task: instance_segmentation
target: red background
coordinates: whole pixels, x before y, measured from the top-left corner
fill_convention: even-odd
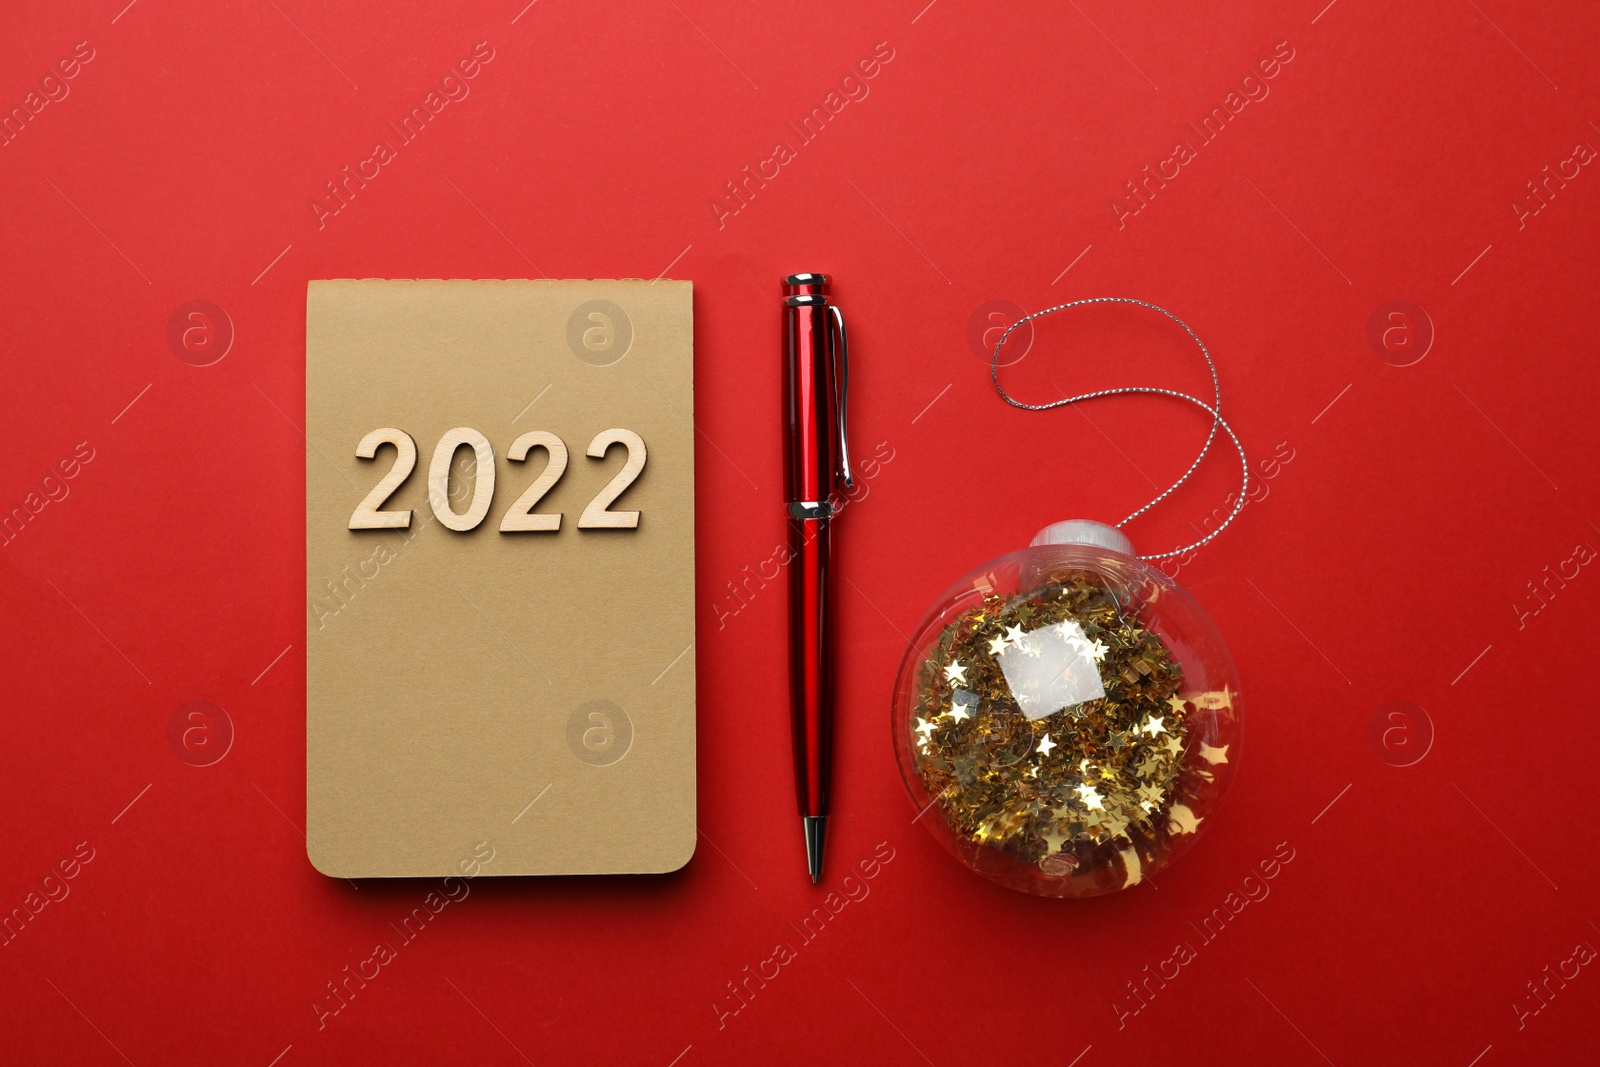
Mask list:
[[[1582,142],[1600,147],[1593,8],[1496,0],[1166,5],[1082,1],[1054,11],[953,1],[768,7],[690,0],[362,4],[72,1],[10,12],[0,48],[0,102],[9,110],[84,39],[96,55],[0,154],[5,431],[0,507],[18,507],[82,440],[95,456],[0,552],[6,728],[1,768],[0,908],[18,908],[80,841],[95,855],[0,953],[5,1059],[94,1063],[925,1062],[1471,1064],[1593,1061],[1600,979],[1586,968],[1539,1004],[1527,991],[1598,931],[1593,681],[1600,580],[1573,550],[1599,546],[1592,335],[1600,176],[1585,166],[1522,224],[1510,204]],[[437,884],[329,881],[305,860],[301,438],[305,282],[324,277],[654,277],[664,272],[697,284],[701,847],[682,873],[642,879],[480,880],[320,1029],[312,1003]],[[1062,517],[1121,518],[1187,465],[1205,430],[1199,414],[1153,397],[1034,415],[1003,406],[965,336],[975,308],[996,299],[1030,310],[1092,294],[1140,296],[1184,316],[1217,353],[1227,412],[1257,462],[1289,453],[1235,525],[1179,572],[1228,636],[1245,685],[1246,745],[1233,791],[1198,848],[1153,885],[1082,904],[1036,900],[990,886],[954,865],[912,818],[888,743],[888,693],[906,633],[950,580]],[[829,884],[885,841],[893,857],[813,943],[792,932],[820,896],[806,883],[788,765],[781,589],[763,590],[732,616],[727,586],[781,541],[777,279],[794,270],[831,270],[853,326],[857,451],[893,450],[842,522],[844,676]],[[1199,357],[1171,323],[1134,308],[1100,308],[1047,320],[1007,382],[1031,400],[1118,383],[1205,389]],[[470,89],[320,229],[308,203],[481,40],[495,50]],[[1121,226],[1110,202],[1285,40],[1294,56],[1217,139]],[[709,206],[882,41],[894,56],[823,132],[731,217]],[[1186,540],[1237,483],[1222,454],[1191,487],[1128,530],[1146,553]],[[237,334],[225,359],[196,368],[168,349],[167,317],[197,297],[221,306]],[[224,707],[236,739],[218,764],[189,766],[166,739],[174,708],[201,698]],[[1368,319],[1391,299],[1422,306],[1438,335],[1420,362],[1396,368],[1367,342]],[[1192,928],[1282,844],[1295,858],[1208,944]],[[720,1026],[715,1003],[782,940],[799,955]],[[1183,941],[1198,955],[1140,1008],[1125,988]],[[1391,699],[1421,706],[1387,736],[1368,724]],[[1525,585],[1570,561],[1580,572],[1534,601]]]

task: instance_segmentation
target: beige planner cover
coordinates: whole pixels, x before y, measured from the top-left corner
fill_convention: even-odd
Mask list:
[[[682,281],[331,280],[308,285],[306,342],[307,850],[318,871],[341,878],[457,875],[476,860],[483,874],[649,873],[678,869],[690,859],[696,841],[692,317],[692,285]],[[561,463],[554,487],[528,506]]]

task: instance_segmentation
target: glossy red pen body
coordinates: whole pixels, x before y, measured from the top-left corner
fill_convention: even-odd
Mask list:
[[[832,516],[843,499],[838,490],[853,487],[845,429],[848,380],[848,349],[843,317],[828,295],[829,277],[815,273],[793,274],[784,279],[785,439],[785,488],[789,535],[789,670],[796,784],[809,872],[814,884],[820,880],[831,784],[835,666],[834,597],[831,531]]]

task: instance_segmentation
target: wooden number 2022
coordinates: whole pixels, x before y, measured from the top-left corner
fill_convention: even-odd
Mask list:
[[[477,528],[487,516],[494,493],[495,469],[493,447],[483,434],[470,427],[456,427],[440,437],[429,466],[428,501],[436,518],[450,530],[465,532]],[[407,481],[417,464],[418,452],[414,439],[403,430],[383,426],[366,434],[356,448],[357,458],[374,459],[380,445],[391,444],[397,451],[394,465],[355,508],[349,520],[349,530],[410,529],[412,510],[383,510],[383,505]],[[563,440],[553,432],[536,430],[522,434],[512,444],[507,455],[511,461],[524,462],[533,449],[543,449],[548,458],[542,471],[504,514],[498,527],[502,533],[559,531],[562,513],[537,513],[534,508],[562,477],[568,464],[568,450]],[[646,464],[647,452],[643,439],[633,430],[613,427],[596,435],[587,448],[587,456],[602,460],[614,444],[624,445],[628,457],[622,469],[590,500],[579,517],[578,526],[584,529],[636,529],[641,512],[609,510],[612,503],[636,480]],[[454,511],[449,494],[450,467],[457,449],[468,446],[474,451],[475,469],[472,494],[464,512]]]

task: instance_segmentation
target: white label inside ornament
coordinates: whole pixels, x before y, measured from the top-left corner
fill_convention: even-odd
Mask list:
[[[1105,697],[1097,663],[1106,651],[1103,645],[1088,640],[1078,622],[1066,620],[1019,634],[996,653],[996,659],[1019,708],[1028,720],[1038,720],[1066,708]]]

